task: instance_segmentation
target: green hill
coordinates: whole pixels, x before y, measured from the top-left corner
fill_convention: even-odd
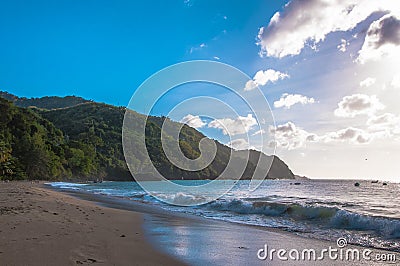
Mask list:
[[[8,100],[14,103],[16,106],[25,108],[32,107],[47,109],[53,109],[64,108],[74,106],[85,103],[92,102],[79,97],[73,96],[59,97],[55,96],[38,98],[32,98],[18,97],[12,94],[6,92],[0,91],[0,97]]]
[[[0,136],[5,136],[0,144],[0,175],[3,168],[3,178],[56,179],[86,179],[103,178],[107,180],[133,180],[127,168],[122,148],[122,126],[125,108],[87,101],[81,98],[74,97],[73,101],[69,98],[51,97],[41,98],[33,100],[15,97],[13,102],[21,106],[28,105],[35,108],[20,108],[5,100],[1,100],[1,111],[14,118],[5,121],[1,121]],[[218,176],[225,168],[231,154],[238,160],[243,160],[243,152],[234,150],[216,141],[217,149],[217,155],[213,162],[206,168],[198,172],[183,171],[170,163],[163,151],[160,138],[162,123],[166,117],[149,117],[146,129],[146,143],[151,158],[158,171],[170,179],[212,179]],[[273,162],[267,178],[294,178],[293,174],[285,163],[275,156],[268,156],[257,151],[251,151],[249,161],[245,172],[241,177],[245,179],[251,178],[260,155]],[[185,124],[180,134],[179,144],[184,154],[189,158],[196,159],[200,153],[198,147],[199,141],[206,136]],[[42,153],[37,156],[31,153],[30,148],[20,152],[20,141],[21,137],[32,147],[39,147]],[[141,163],[142,154],[136,154],[134,167],[146,168]],[[134,112],[131,119],[137,120],[146,119],[143,115]],[[39,158],[43,160],[40,164],[31,162],[27,158]],[[39,165],[40,170],[33,170],[26,165]],[[32,126],[41,129],[34,132],[28,129]],[[13,168],[13,175],[7,174],[7,168]],[[48,103],[43,99],[52,99],[53,103]],[[231,175],[240,175],[232,171]],[[182,125],[174,121],[178,127]]]
[[[0,110],[1,114],[0,125],[0,174],[3,179],[44,179],[53,180],[65,177],[71,177],[73,173],[78,172],[77,165],[78,155],[82,150],[74,150],[72,145],[67,145],[62,132],[51,123],[30,109],[24,109],[17,107],[7,100],[0,98]],[[93,153],[90,157],[89,152],[87,155],[83,154],[80,159],[88,161],[88,166],[93,158]],[[83,175],[91,172],[94,168],[81,169]],[[84,150],[91,147],[80,147]]]

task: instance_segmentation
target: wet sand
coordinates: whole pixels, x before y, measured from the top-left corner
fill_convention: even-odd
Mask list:
[[[370,260],[363,259],[361,254],[365,249],[359,246],[347,245],[342,249],[344,253],[343,260],[339,257],[332,259],[325,253],[322,260],[309,260],[305,259],[295,260],[290,259],[280,260],[277,256],[277,252],[271,257],[261,260],[257,257],[258,251],[268,245],[269,251],[283,249],[289,251],[295,249],[301,252],[305,249],[315,249],[317,259],[320,255],[321,250],[330,248],[339,250],[336,241],[327,241],[308,238],[278,229],[273,229],[257,226],[252,226],[214,220],[187,214],[167,211],[157,207],[124,198],[120,198],[75,191],[67,193],[88,201],[93,201],[101,205],[126,210],[136,211],[143,213],[145,221],[144,226],[147,239],[158,249],[164,251],[173,256],[180,259],[190,265],[284,265],[361,265],[396,265],[400,260],[400,254],[377,249],[371,249]],[[360,253],[360,259],[352,259],[346,260],[345,252],[352,249],[357,249]],[[377,261],[376,255],[394,254],[396,261]]]

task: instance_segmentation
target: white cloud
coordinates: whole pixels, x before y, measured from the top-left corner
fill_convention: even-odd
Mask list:
[[[391,82],[391,86],[395,88],[400,88],[400,74],[398,74],[394,76]]]
[[[196,51],[202,50],[202,49],[207,47],[207,44],[203,43],[199,44],[201,45],[191,47],[189,53],[191,54],[195,52]]]
[[[248,114],[247,117],[238,116],[236,119],[227,118],[212,120],[208,125],[208,127],[213,128],[221,129],[222,130],[224,135],[229,135],[231,136],[239,134],[244,134],[248,132],[254,125],[258,125],[256,119],[251,115],[253,114]]]
[[[241,138],[241,139],[232,140],[231,142],[227,143],[227,146],[234,148],[232,149],[241,150],[248,149],[250,148],[249,144],[246,140]]]
[[[275,13],[266,27],[261,27],[258,34],[258,44],[261,48],[260,54],[279,58],[290,55],[298,55],[306,45],[314,46],[325,39],[326,35],[332,32],[341,31],[347,31],[353,29],[359,23],[363,21],[375,11],[379,11],[390,10],[397,6],[392,0],[293,0],[286,4],[282,12]]]
[[[265,130],[261,129],[262,130],[259,130],[253,133],[251,136],[261,135],[266,133]]]
[[[325,142],[340,141],[349,141],[353,143],[360,144],[364,144],[369,143],[372,139],[372,135],[369,133],[361,129],[350,127],[348,128],[342,129],[335,132],[331,132],[321,137]]]
[[[390,134],[400,129],[400,118],[397,116],[391,113],[386,113],[384,114],[370,117],[367,122],[367,124],[371,130],[378,131],[385,131],[389,133]]]
[[[275,146],[291,150],[305,147],[306,143],[312,142],[315,143],[330,143],[335,142],[339,143],[344,142],[355,144],[369,144],[373,139],[393,137],[393,136],[400,135],[400,119],[392,114],[385,114],[380,116],[372,117],[368,120],[368,124],[373,125],[375,128],[369,127],[374,130],[367,131],[359,128],[349,127],[335,131],[328,132],[321,135],[314,134],[298,127],[292,122],[288,122],[274,127],[270,127],[270,133],[275,135],[275,141],[270,142],[270,147]]]
[[[375,85],[376,79],[374,78],[369,77],[364,80],[360,82],[360,86],[363,87],[368,87],[373,85],[374,83]]]
[[[366,35],[364,43],[361,49],[358,54],[357,62],[363,64],[368,61],[373,60],[378,60],[384,57],[396,57],[400,56],[400,18],[393,14],[388,14],[375,21],[370,25]]]
[[[250,80],[246,82],[244,90],[247,91],[249,91],[255,89],[258,85],[252,80]]]
[[[364,114],[371,115],[375,113],[376,111],[384,109],[384,106],[375,95],[370,96],[362,94],[354,94],[350,96],[345,96],[338,104],[338,108],[334,112],[335,116],[342,117],[354,117],[357,115]]]
[[[256,73],[252,80],[249,80],[246,84],[244,90],[247,91],[255,89],[258,86],[263,86],[267,84],[268,82],[275,83],[276,81],[284,79],[289,77],[289,75],[273,69],[268,69],[265,71],[261,70]]]
[[[275,138],[276,146],[286,148],[292,150],[298,148],[303,147],[308,138],[313,135],[302,129],[297,127],[293,122],[287,122],[287,123],[279,125],[275,127],[271,126],[269,130],[271,134],[274,134]]]
[[[194,1],[192,0],[184,0],[183,2],[186,6],[191,7],[192,6]]]
[[[336,47],[340,50],[338,51],[345,52],[346,52],[347,48],[347,47],[349,44],[349,42],[344,39],[341,39],[341,43]]]
[[[194,116],[190,114],[189,114],[182,118],[180,122],[183,123],[187,124],[189,126],[198,129],[196,128],[200,128],[206,125],[206,123],[202,121],[200,117],[198,116]]]
[[[299,103],[303,105],[316,103],[314,98],[309,98],[309,97],[298,94],[292,94],[284,93],[279,100],[274,102],[274,106],[275,108],[279,108],[283,107],[287,109],[290,109],[291,107],[292,106]]]

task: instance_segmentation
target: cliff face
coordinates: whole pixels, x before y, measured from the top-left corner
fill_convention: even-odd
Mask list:
[[[39,131],[44,150],[50,150],[52,161],[45,164],[56,165],[53,175],[32,174],[24,163],[20,163],[19,171],[25,172],[25,178],[47,179],[51,178],[56,179],[75,178],[82,179],[103,178],[107,180],[133,180],[126,165],[121,142],[122,137],[121,132],[125,108],[98,103],[72,96],[68,97],[49,97],[30,99],[17,97],[7,93],[0,93],[0,95],[5,97],[15,104],[2,100],[2,105],[10,107],[4,109],[6,114],[12,109],[14,113],[30,112],[30,116],[23,119],[25,121],[39,121],[48,125]],[[146,130],[148,134],[146,141],[149,154],[154,164],[163,175],[170,179],[213,179],[219,176],[226,166],[231,154],[238,160],[244,160],[244,152],[234,150],[216,141],[217,149],[217,155],[213,162],[206,168],[200,171],[193,172],[180,170],[170,163],[163,151],[160,140],[161,126],[166,117],[148,117]],[[286,164],[276,156],[269,156],[256,151],[250,151],[250,155],[246,170],[241,177],[245,179],[251,178],[261,155],[267,163],[259,166],[266,170],[271,165],[267,178],[271,179],[282,178],[293,179],[294,175]],[[198,142],[205,137],[202,133],[186,125],[183,125],[179,141],[180,147],[186,156],[193,159],[199,156]],[[4,146],[11,148],[16,161],[21,161],[16,153],[18,143],[13,142],[15,132],[8,129],[22,127],[13,120],[2,125],[0,134],[9,136]],[[145,168],[141,163],[140,154],[136,154],[135,167],[142,169],[145,175]],[[133,111],[133,119],[141,120],[146,118],[142,115]],[[233,170],[227,178],[237,178],[240,172]],[[40,173],[46,172],[49,168],[44,167]],[[180,127],[181,123],[173,122]],[[26,107],[35,107],[26,109]],[[0,168],[0,176],[2,172]]]

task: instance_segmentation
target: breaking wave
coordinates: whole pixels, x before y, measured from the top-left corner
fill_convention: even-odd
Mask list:
[[[312,205],[303,205],[295,203],[286,203],[262,201],[252,201],[236,199],[230,200],[217,200],[207,205],[207,208],[212,210],[229,212],[241,215],[255,214],[262,215],[269,217],[279,217],[294,221],[305,221],[308,223],[314,223],[326,228],[339,229],[359,230],[364,231],[374,231],[383,237],[391,239],[400,238],[400,220],[398,219],[373,216],[364,215],[335,207]]]

